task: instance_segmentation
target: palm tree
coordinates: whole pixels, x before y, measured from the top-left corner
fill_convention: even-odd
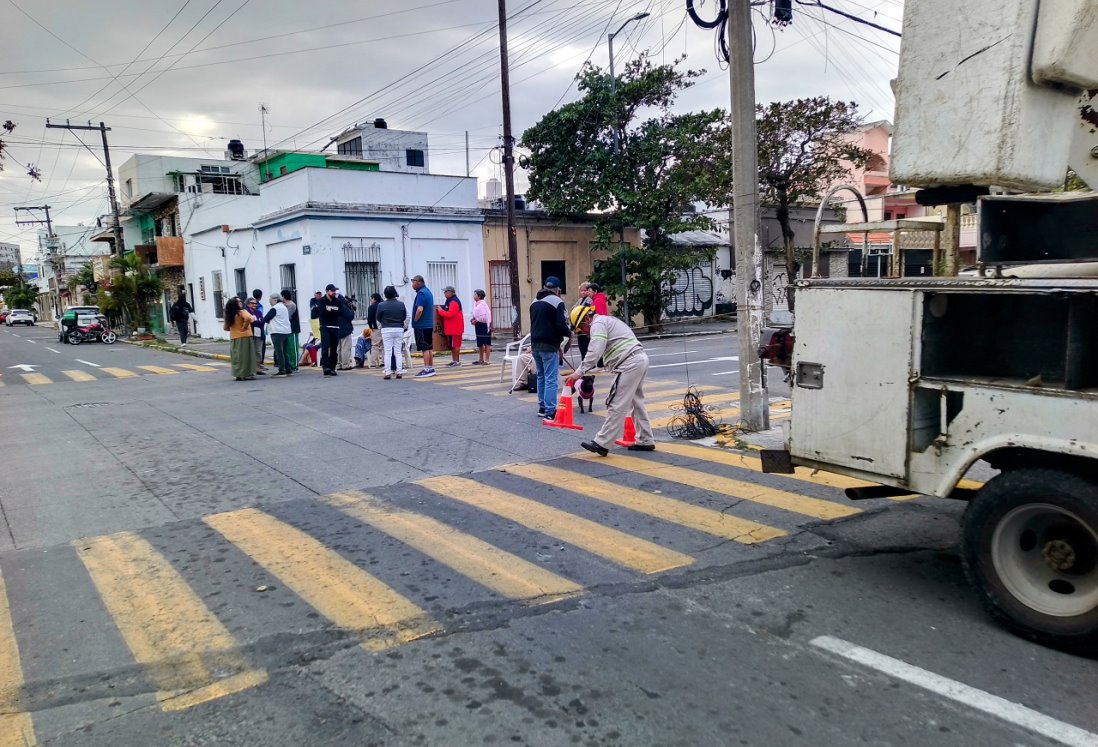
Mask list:
[[[151,273],[136,253],[129,253],[111,258],[111,267],[122,271],[122,275],[113,279],[109,294],[110,299],[105,305],[104,312],[120,314],[130,327],[149,327],[149,303],[158,298],[161,292],[161,281],[158,275]]]

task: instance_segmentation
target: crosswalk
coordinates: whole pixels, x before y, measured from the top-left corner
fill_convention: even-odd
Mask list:
[[[98,367],[91,371],[80,369],[60,370],[60,377],[54,378],[49,375],[37,372],[19,373],[18,381],[31,386],[43,386],[61,382],[93,382],[98,380],[121,379],[131,379],[147,375],[174,375],[187,372],[198,373],[212,373],[220,370],[218,366],[183,363],[170,366],[146,365],[133,366],[133,369],[116,367]],[[4,387],[7,383],[0,377],[0,387]],[[15,379],[9,375],[9,382],[14,383]]]
[[[685,443],[663,443],[642,458],[617,451],[602,459],[583,452],[543,462],[514,464],[478,473],[431,477],[371,491],[351,491],[211,515],[171,530],[132,531],[81,539],[43,554],[13,553],[0,558],[0,746],[33,744],[40,711],[48,711],[48,698],[24,683],[42,677],[36,651],[20,652],[23,641],[43,643],[35,631],[43,616],[73,618],[72,639],[49,641],[77,661],[80,647],[115,645],[144,676],[143,696],[168,714],[264,685],[269,675],[252,653],[264,636],[340,630],[371,654],[449,632],[447,610],[468,605],[507,604],[542,608],[571,600],[608,581],[637,580],[781,552],[782,540],[813,523],[841,521],[865,512],[842,498],[841,489],[861,482],[844,477],[801,470],[791,476],[763,475],[754,456]],[[57,588],[53,578],[61,565],[70,569],[65,578],[84,577],[100,603],[79,603],[83,595]],[[241,618],[264,609],[262,621]],[[264,595],[267,607],[257,607],[257,593]]]

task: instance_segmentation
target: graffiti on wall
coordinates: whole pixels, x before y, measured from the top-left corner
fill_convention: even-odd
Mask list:
[[[684,271],[680,271],[669,289],[669,299],[666,311],[667,317],[674,318],[692,316],[699,317],[704,315],[713,305],[715,297],[713,281],[710,272],[710,263],[707,262]]]

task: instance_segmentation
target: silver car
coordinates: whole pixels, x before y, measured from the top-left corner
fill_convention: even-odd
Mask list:
[[[21,324],[28,326],[34,326],[34,317],[32,313],[23,309],[13,309],[8,315],[4,323],[9,327]]]

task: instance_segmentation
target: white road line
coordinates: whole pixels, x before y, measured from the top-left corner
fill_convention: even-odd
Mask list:
[[[52,352],[59,354],[61,354],[61,351],[55,349],[50,347],[46,346],[46,349]]]
[[[711,374],[711,375],[718,376],[723,375],[734,374],[739,372],[739,369],[734,369],[734,370],[719,372]]]
[[[80,359],[73,359],[77,361],[76,362],[84,364],[90,366],[98,368],[100,367],[100,365],[87,361]]]
[[[648,357],[655,357],[668,356],[683,355],[692,353],[696,353],[699,351],[693,350],[688,350],[676,352],[661,353],[657,353],[653,354],[646,349],[645,351],[648,355]]]
[[[821,636],[811,640],[811,644],[844,658],[955,701],[1070,747],[1095,747],[1098,743],[1098,735],[1063,722],[1026,707],[866,648],[829,636]]]
[[[28,338],[26,341],[32,344],[36,344],[38,343],[34,340]]]
[[[689,365],[697,365],[712,362],[734,361],[738,361],[738,356],[728,356],[726,357],[718,357],[714,358],[683,362],[653,365],[649,365],[648,369]]]

